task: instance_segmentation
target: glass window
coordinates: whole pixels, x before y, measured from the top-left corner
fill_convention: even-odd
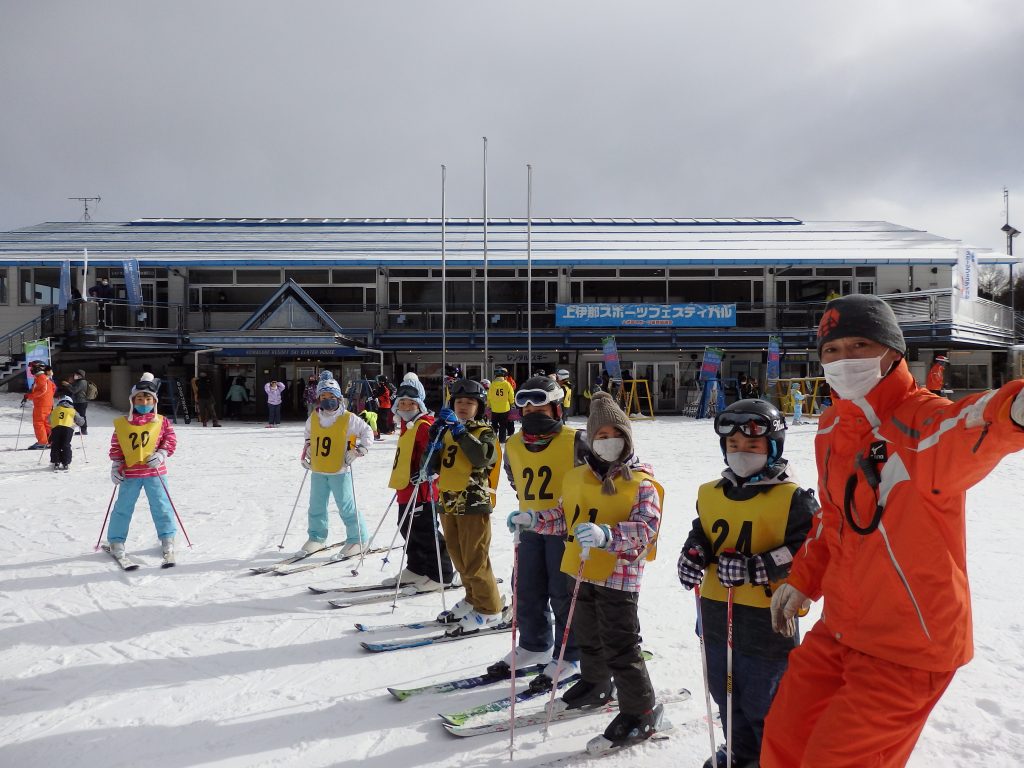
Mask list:
[[[848,267],[844,268],[826,268],[820,267],[816,269],[816,274],[820,276],[851,276],[851,268]]]
[[[404,281],[402,285],[402,308],[411,308],[421,305],[440,305],[441,297],[441,283],[436,281]]]
[[[234,284],[234,278],[233,269],[191,269],[187,272],[190,283],[195,284]]]
[[[744,267],[742,268],[719,268],[717,273],[721,276],[763,276],[763,269],[759,267]]]
[[[20,268],[19,273],[19,280],[21,284],[21,304],[56,304],[59,300],[59,268]]]
[[[376,306],[376,287],[368,287],[364,289],[365,291],[365,304],[371,308]]]
[[[370,284],[372,285],[376,283],[376,271],[373,269],[332,269],[332,276],[334,284]],[[426,270],[403,270],[418,273],[414,276],[426,276]],[[391,276],[402,276],[395,274],[397,270],[391,270]]]
[[[508,280],[489,280],[488,279],[489,301],[500,304],[517,303],[525,304],[527,299],[526,292],[526,281]],[[483,286],[481,281],[479,290],[482,296]]]
[[[301,285],[310,284],[326,284],[330,282],[330,271],[326,269],[285,269],[285,280],[292,280]]]
[[[388,295],[389,305],[396,308],[401,306],[401,284],[397,282],[389,282]]]
[[[355,306],[363,307],[363,286],[335,286],[330,287],[324,286],[316,286],[305,289],[312,299],[324,307],[336,307],[343,305],[350,309]]]
[[[856,267],[855,274],[859,277],[876,277],[876,267]]]
[[[541,277],[558,277],[558,272],[557,268],[539,268],[533,265],[532,270],[532,277],[535,279]],[[525,277],[527,276],[527,269],[524,268],[519,270],[520,276]]]
[[[580,268],[572,268],[572,276],[577,277],[616,278],[616,269]]]
[[[664,277],[664,269],[654,268],[635,269],[631,268],[621,268],[619,272],[620,277]]]
[[[448,301],[457,304],[463,304],[470,305],[473,301],[473,283],[469,281],[448,282]]]
[[[790,268],[785,267],[776,269],[776,274],[780,276],[808,276],[812,275],[812,270],[809,268],[800,268],[792,267]]]
[[[236,269],[236,284],[264,285],[281,285],[281,270],[277,269],[240,269]]]
[[[516,278],[516,270],[512,269],[496,269],[490,266],[487,270],[488,283],[491,279],[500,278]],[[478,271],[478,276],[482,279],[484,272],[483,268]]]
[[[985,389],[989,388],[987,365],[952,364],[948,368],[945,378],[946,386],[955,390],[968,389]]]
[[[8,304],[8,272],[7,268],[2,268],[0,271],[0,304]]]
[[[669,275],[672,277],[713,277],[715,274],[715,270],[710,268],[673,268],[669,270]]]
[[[467,268],[457,268],[445,267],[445,275],[446,279],[457,278],[470,278],[472,270]],[[435,276],[441,276],[441,270],[434,270]]]
[[[715,301],[724,302],[751,302],[751,281],[741,280],[716,280],[711,284],[713,297]]]
[[[391,268],[389,272],[390,277],[412,277],[425,278],[429,276],[427,269],[419,269]],[[335,270],[335,273],[339,272],[341,270]],[[336,276],[335,282],[339,282]]]

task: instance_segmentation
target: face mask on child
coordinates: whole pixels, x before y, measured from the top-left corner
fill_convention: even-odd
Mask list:
[[[613,462],[619,459],[625,446],[625,440],[622,438],[603,438],[601,439],[595,439],[592,443],[592,451],[602,460],[608,462]]]
[[[726,454],[726,461],[731,470],[739,477],[748,478],[760,473],[767,465],[767,457],[765,454],[745,452],[732,452]]]
[[[399,409],[395,411],[403,421],[408,422],[413,421],[419,415],[420,411],[417,409]]]
[[[320,401],[319,406],[320,410],[331,411],[337,410],[339,408],[340,404],[339,400],[334,398],[329,398]]]
[[[145,405],[137,404],[133,406],[134,411],[141,414],[147,414],[153,411],[154,407],[153,405]]]

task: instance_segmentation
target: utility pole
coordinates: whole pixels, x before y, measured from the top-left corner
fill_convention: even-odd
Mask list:
[[[69,197],[68,199],[81,201],[84,207],[82,221],[86,222],[91,221],[91,218],[89,210],[89,203],[94,202],[98,203],[101,199],[101,197],[98,196],[94,197]]]
[[[1004,187],[1003,191],[1005,214],[1005,224],[1001,229],[1006,235],[1007,242],[1006,249],[1008,257],[1010,257],[1009,268],[1009,289],[1012,330],[1014,341],[1016,337],[1015,296],[1014,273],[1012,255],[1013,257],[1013,239],[1021,233],[1009,223],[1009,195],[1008,188]]]

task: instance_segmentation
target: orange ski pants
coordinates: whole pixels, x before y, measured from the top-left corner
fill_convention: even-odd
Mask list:
[[[49,422],[50,410],[33,409],[33,426],[37,442],[43,444],[48,444],[50,441],[50,435],[51,429]]]
[[[907,667],[867,655],[842,645],[833,637],[825,624],[819,621],[790,655],[788,667],[765,722],[760,761],[761,768],[896,768],[906,764],[931,711],[952,680],[954,672],[933,672]]]

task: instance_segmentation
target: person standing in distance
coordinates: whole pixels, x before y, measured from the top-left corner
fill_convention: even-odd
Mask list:
[[[487,403],[491,412],[491,421],[492,427],[500,443],[504,443],[511,432],[509,419],[511,409],[514,403],[514,389],[507,379],[508,372],[504,367],[499,367],[495,369],[495,377],[487,392]]]
[[[791,768],[801,766],[905,766],[929,715],[956,673],[973,655],[970,593],[966,569],[965,492],[985,477],[1004,456],[1024,448],[1024,380],[1013,381],[997,390],[976,394],[953,403],[917,386],[905,360],[906,344],[891,307],[874,295],[851,295],[829,302],[818,329],[818,349],[834,405],[821,415],[815,444],[821,509],[806,541],[794,558],[789,580],[773,593],[771,608],[774,630],[792,636],[796,614],[812,600],[825,599],[825,613],[793,652],[765,724],[760,762],[761,768]]]

